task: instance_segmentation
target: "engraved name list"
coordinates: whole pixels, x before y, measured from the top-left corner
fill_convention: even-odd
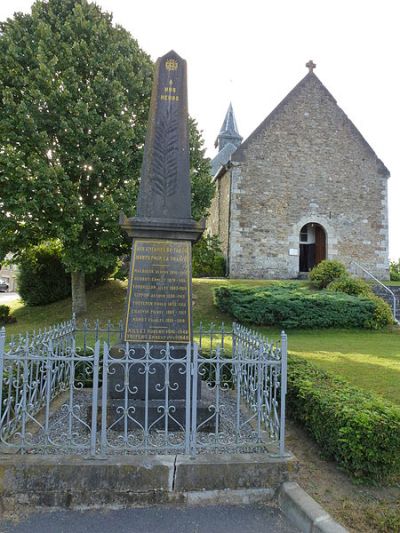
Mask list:
[[[190,281],[191,243],[186,241],[181,242],[164,240],[143,240],[135,239],[131,267],[131,285],[129,289],[128,310],[125,328],[125,341],[160,342],[179,342],[186,343],[190,341]]]

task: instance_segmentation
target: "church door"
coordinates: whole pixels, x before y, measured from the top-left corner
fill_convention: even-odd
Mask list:
[[[304,225],[300,232],[300,255],[299,268],[300,272],[308,272],[316,265],[326,258],[326,236],[324,228],[320,225],[316,223],[311,223]]]

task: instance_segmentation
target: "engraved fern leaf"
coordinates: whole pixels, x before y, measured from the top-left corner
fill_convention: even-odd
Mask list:
[[[164,200],[176,193],[178,168],[177,160],[178,154],[178,123],[176,113],[171,114],[167,113],[162,118],[159,124],[155,135],[153,157],[153,167],[151,188],[153,193],[164,197]]]

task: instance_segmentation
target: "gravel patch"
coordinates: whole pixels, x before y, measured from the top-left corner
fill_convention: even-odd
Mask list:
[[[91,436],[91,416],[92,394],[91,389],[74,390],[73,403],[69,401],[68,391],[64,393],[54,400],[48,426],[46,430],[39,414],[31,421],[26,437],[26,453],[45,454],[75,454],[86,455],[90,454]],[[262,432],[261,439],[257,435],[257,418],[242,402],[238,414],[236,395],[230,390],[220,390],[219,417],[215,417],[215,390],[207,391],[203,385],[202,399],[207,400],[210,406],[210,417],[218,421],[210,431],[197,431],[196,442],[196,453],[230,453],[234,452],[249,453],[259,453],[267,450],[274,441],[268,438],[267,432]],[[124,431],[116,431],[108,428],[106,432],[106,444],[101,448],[101,428],[100,423],[101,415],[99,415],[96,439],[96,455],[125,454],[145,454],[185,453],[185,431],[150,430],[146,436],[144,430],[137,421],[132,421],[133,415],[131,415],[130,428]]]

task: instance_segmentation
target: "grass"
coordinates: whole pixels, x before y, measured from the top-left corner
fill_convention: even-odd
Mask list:
[[[289,351],[314,362],[318,366],[342,376],[352,383],[365,389],[375,392],[400,405],[400,328],[394,327],[379,331],[359,330],[292,330],[288,331]],[[193,279],[193,302],[194,326],[198,327],[200,321],[207,325],[212,322],[229,324],[233,321],[230,316],[222,313],[213,305],[213,288],[229,284],[259,286],[280,282],[272,281],[262,281],[202,279]],[[71,299],[39,307],[25,307],[21,302],[15,302],[10,306],[17,320],[16,324],[7,326],[7,335],[38,329],[71,318]],[[126,282],[110,281],[88,293],[88,312],[85,318],[92,320],[99,319],[103,322],[109,320],[115,324],[123,317]],[[258,327],[257,330],[273,338],[278,338],[280,334],[279,328]],[[301,286],[305,282],[298,282]]]

